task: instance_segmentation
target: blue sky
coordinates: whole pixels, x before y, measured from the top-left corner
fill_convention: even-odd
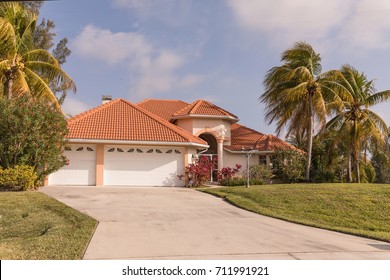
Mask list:
[[[374,79],[378,91],[390,89],[390,1],[374,0],[214,0],[61,0],[45,2],[40,16],[56,21],[57,40],[67,36],[72,53],[64,67],[75,81],[78,89],[76,95],[69,95],[63,107],[65,113],[76,114],[99,105],[102,95],[111,95],[115,98],[123,98],[135,103],[147,98],[178,99],[189,102],[199,99],[205,99],[237,115],[241,123],[264,133],[274,133],[274,125],[268,125],[264,120],[264,105],[257,100],[263,91],[262,82],[266,73],[271,67],[280,65],[280,54],[299,40],[308,42],[321,54],[323,71],[337,69],[344,64],[349,64],[364,72],[369,79]],[[389,101],[373,108],[390,126],[390,112]]]

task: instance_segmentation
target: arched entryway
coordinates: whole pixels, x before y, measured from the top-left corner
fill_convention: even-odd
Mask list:
[[[209,147],[206,151],[198,150],[197,153],[199,158],[204,157],[206,157],[214,163],[213,166],[210,171],[210,178],[209,178],[211,182],[217,181],[218,161],[218,144],[217,140],[212,134],[208,133],[203,133],[198,136],[198,137],[204,140],[208,143]]]

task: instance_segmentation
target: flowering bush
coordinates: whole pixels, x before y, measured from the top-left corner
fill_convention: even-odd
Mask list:
[[[221,168],[223,169],[218,172],[218,182],[223,185],[226,185],[227,182],[231,181],[232,178],[238,173],[241,166],[240,164],[236,164],[235,168],[227,167]]]
[[[210,178],[211,169],[215,166],[215,161],[210,160],[208,157],[200,157],[199,159],[195,159],[194,163],[190,164],[185,167],[185,175],[179,175],[178,177],[182,180],[184,179],[185,182],[187,187],[197,187],[202,185],[207,182]]]
[[[34,101],[26,97],[22,97],[9,100],[0,98],[0,165],[4,168],[11,168],[20,165],[27,165],[32,167],[37,177],[36,181],[42,182],[47,175],[59,169],[66,163],[66,159],[63,154],[63,150],[65,145],[65,137],[67,133],[67,123],[62,113],[49,105],[44,101]]]

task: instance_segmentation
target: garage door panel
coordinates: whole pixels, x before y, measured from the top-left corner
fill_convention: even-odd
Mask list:
[[[173,186],[184,185],[176,176],[183,173],[183,151],[179,148],[165,148],[125,147],[114,148],[110,147],[106,147],[105,152],[105,170],[104,177],[105,185],[141,186]]]
[[[58,171],[54,173],[49,176],[49,185],[95,185],[96,179],[96,150],[94,145],[69,145],[69,147],[63,152],[69,161],[69,164],[63,167]]]

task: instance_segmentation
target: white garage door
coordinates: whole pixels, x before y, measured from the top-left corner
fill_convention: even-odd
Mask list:
[[[54,173],[49,176],[49,185],[96,185],[96,149],[95,145],[75,145],[73,144],[66,148],[64,153],[68,160],[69,160],[69,164],[65,166],[58,171]]]
[[[181,186],[185,184],[176,176],[184,173],[184,161],[183,148],[174,147],[172,148],[150,147],[139,147],[125,146],[121,147],[115,146],[105,146],[104,183],[106,185],[139,186]]]

